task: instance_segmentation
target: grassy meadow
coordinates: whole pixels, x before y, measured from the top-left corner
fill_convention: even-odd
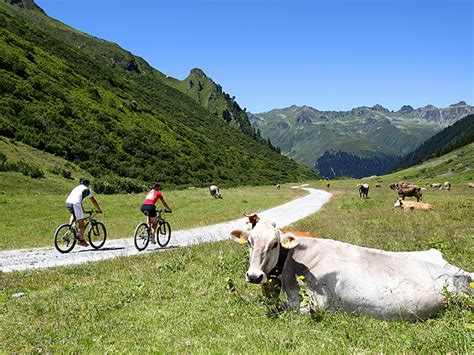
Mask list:
[[[69,213],[65,207],[65,201],[71,189],[77,185],[80,177],[91,177],[83,169],[59,157],[38,150],[21,143],[0,137],[0,152],[4,154],[9,162],[25,161],[35,167],[40,167],[44,174],[43,178],[35,179],[18,172],[0,172],[0,250],[9,249],[52,246],[52,237],[57,225],[69,221]],[[165,215],[174,230],[203,226],[240,218],[244,212],[257,212],[305,195],[304,191],[286,188],[279,191],[273,186],[233,188],[221,188],[223,199],[213,199],[206,188],[191,188],[183,190],[167,190],[164,183],[164,198],[175,213]],[[145,218],[139,209],[144,199],[144,194],[122,194],[108,195],[96,194],[96,198],[105,213],[97,218],[106,224],[109,239],[132,237],[135,226]],[[71,178],[66,178],[54,171],[68,170],[71,174]],[[94,208],[87,198],[84,204],[85,209]]]
[[[166,218],[175,230],[208,225],[242,217],[243,212],[257,212],[283,203],[305,195],[305,191],[287,188],[277,191],[274,186],[253,187],[221,189],[223,199],[212,199],[207,189],[201,188],[163,192],[166,201],[173,210],[173,214],[167,214]],[[0,249],[11,249],[48,246],[52,247],[52,236],[57,226],[68,221],[69,213],[65,206],[66,193],[62,194],[40,194],[32,195],[24,193],[11,194],[5,193],[0,195],[0,213],[2,220],[0,227]],[[120,194],[116,195],[95,195],[105,214],[97,216],[106,225],[109,239],[132,237],[135,226],[145,218],[139,209],[144,199],[144,194]],[[84,204],[85,208],[92,208],[92,204],[87,200]],[[71,188],[76,185],[72,181]],[[7,174],[21,174],[17,173],[3,173]]]
[[[248,265],[248,247],[231,241],[225,241],[162,252],[98,262],[90,264],[33,271],[0,274],[0,342],[4,352],[140,352],[259,352],[338,353],[375,352],[472,353],[474,346],[474,301],[472,297],[459,303],[449,300],[446,309],[433,319],[417,322],[389,322],[351,314],[322,312],[315,317],[290,312],[278,313],[273,305],[262,297],[260,286],[245,283],[244,275]],[[371,186],[368,199],[359,198],[356,185],[362,180],[344,180],[332,181],[310,182],[311,187],[326,189],[333,193],[333,198],[317,213],[292,225],[297,229],[359,245],[397,251],[422,250],[434,247],[442,251],[452,264],[473,272],[474,234],[474,189],[467,189],[468,175],[447,174],[441,163],[429,162],[440,169],[429,176],[422,176],[419,168],[367,180]],[[402,180],[403,176],[421,184],[449,180],[453,182],[451,191],[423,189],[423,200],[436,206],[432,212],[394,210],[393,204],[397,197],[396,193],[388,188],[389,183]],[[173,223],[179,224],[178,217],[186,207],[193,209],[192,197],[205,199],[208,206],[234,199],[231,190],[224,192],[224,200],[208,200],[204,190],[172,191],[166,196],[175,211]],[[249,195],[260,195],[258,200],[271,199],[275,191],[273,186],[234,190],[243,194],[235,198],[235,204],[251,206]],[[110,196],[111,200],[104,199],[104,204],[119,205],[124,196]],[[198,216],[212,219],[214,210],[200,210]],[[294,194],[286,184],[279,193]],[[380,189],[375,187],[376,180],[382,180]],[[225,213],[221,204],[218,215]],[[25,293],[21,298],[14,295],[20,292]]]

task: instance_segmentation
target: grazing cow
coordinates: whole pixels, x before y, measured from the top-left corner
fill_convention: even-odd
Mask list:
[[[380,188],[381,186],[381,184],[377,184],[374,186]]]
[[[399,207],[405,210],[411,209],[410,210],[416,209],[419,210],[430,211],[434,210],[434,206],[428,203],[417,202],[413,201],[403,201],[402,199],[398,199],[394,204],[394,207]]]
[[[451,187],[451,186],[450,182],[446,181],[446,183],[445,181],[443,185],[444,189],[444,190],[449,191],[450,191]]]
[[[330,184],[328,182],[327,187],[328,188],[330,188]]]
[[[358,184],[360,197],[368,198],[369,186],[367,183],[362,183],[364,184]]]
[[[474,183],[468,183],[468,188],[474,188]]]
[[[218,186],[214,185],[211,185],[209,188],[209,193],[210,191],[211,196],[217,199],[218,198],[222,198],[222,197],[219,190]]]
[[[441,183],[432,183],[427,185],[434,189],[438,189],[442,188],[442,187]]]
[[[404,201],[405,197],[415,197],[416,196],[418,203],[422,196],[421,188],[419,186],[410,184],[411,183],[397,183],[395,184],[393,183],[389,185],[392,190],[397,190],[399,197],[403,199]]]
[[[383,319],[398,319],[416,320],[429,318],[438,312],[445,304],[445,290],[454,295],[469,292],[469,284],[474,278],[474,274],[470,273],[451,265],[445,260],[440,252],[434,249],[418,252],[392,252],[362,247],[328,239],[300,237],[279,231],[273,223],[261,220],[250,230],[233,230],[231,235],[250,246],[249,267],[245,277],[248,282],[264,285],[270,279],[279,281],[288,298],[287,307],[308,311],[299,307],[302,299],[300,286],[297,279],[304,277],[305,288],[316,307],[333,311],[343,311],[365,315]]]
[[[281,187],[279,183],[278,182],[276,186],[277,190],[280,190]]]

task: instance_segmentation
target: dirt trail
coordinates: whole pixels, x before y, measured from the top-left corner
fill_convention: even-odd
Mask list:
[[[62,254],[56,251],[53,247],[32,249],[0,251],[0,270],[6,272],[78,264],[113,258],[167,250],[167,249],[229,239],[230,231],[244,227],[245,218],[240,219],[209,226],[177,231],[173,231],[170,243],[165,249],[151,243],[145,252],[138,252],[134,245],[132,237],[123,239],[108,240],[103,248],[98,250],[76,246],[70,254]],[[331,198],[331,194],[325,191],[308,188],[302,188],[310,193],[303,197],[259,213],[260,216],[274,221],[280,228],[295,222],[319,210]]]

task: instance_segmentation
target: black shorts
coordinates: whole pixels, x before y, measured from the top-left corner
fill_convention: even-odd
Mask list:
[[[156,207],[155,205],[147,204],[143,204],[141,207],[141,211],[146,215],[149,217],[155,217],[157,216]]]

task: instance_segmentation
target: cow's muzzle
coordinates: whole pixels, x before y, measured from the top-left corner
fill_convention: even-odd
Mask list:
[[[253,270],[249,270],[246,274],[246,281],[249,282],[257,284],[262,284],[266,282],[266,275],[261,271]]]

